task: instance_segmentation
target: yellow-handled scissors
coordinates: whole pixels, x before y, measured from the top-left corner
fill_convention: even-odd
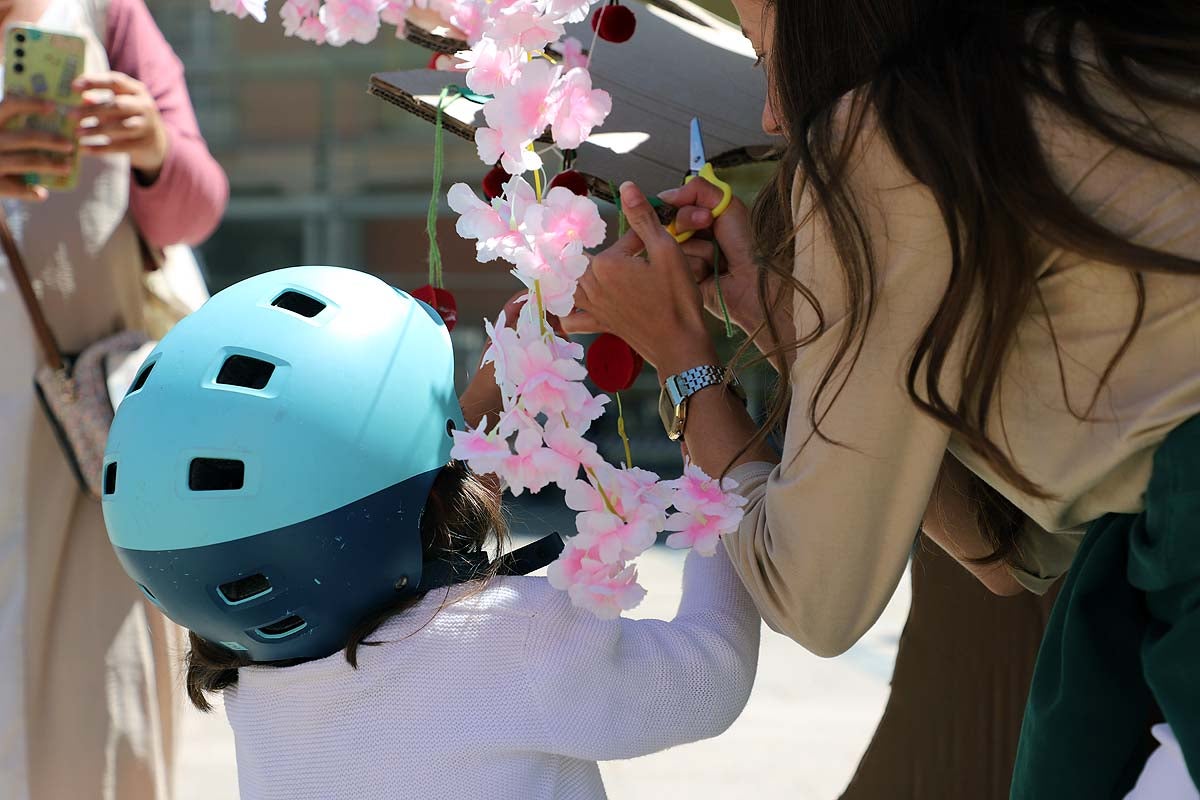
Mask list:
[[[713,167],[706,159],[699,118],[692,118],[690,126],[690,153],[689,170],[683,184],[689,183],[697,177],[702,178],[722,191],[723,195],[722,200],[711,212],[713,219],[717,218],[727,210],[732,198],[732,190],[730,185],[716,177]],[[667,226],[667,231],[681,244],[693,237],[694,231],[677,232],[674,221]]]

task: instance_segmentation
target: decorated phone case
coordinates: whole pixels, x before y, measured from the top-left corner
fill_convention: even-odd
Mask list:
[[[58,111],[49,115],[23,115],[14,119],[6,126],[10,129],[34,129],[56,133],[70,140],[74,135],[75,123],[67,113],[82,103],[81,94],[72,90],[72,84],[84,66],[86,46],[84,39],[78,36],[45,30],[25,25],[13,25],[5,29],[4,96],[18,95],[50,100],[58,104]],[[63,191],[73,189],[78,179],[79,158],[77,153],[60,157],[65,161],[72,161],[72,172],[64,176],[26,175],[26,182],[40,184],[51,190]]]

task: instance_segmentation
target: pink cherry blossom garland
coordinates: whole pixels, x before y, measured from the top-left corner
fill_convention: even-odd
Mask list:
[[[467,462],[477,473],[496,473],[514,495],[538,492],[552,483],[564,490],[566,505],[577,512],[577,533],[547,573],[551,584],[569,594],[573,604],[610,618],[637,605],[644,596],[633,561],[668,530],[667,546],[713,555],[720,536],[737,529],[745,502],[728,479],[723,485],[688,463],[681,478],[663,482],[656,474],[624,464],[619,467],[607,464],[584,434],[603,413],[608,397],[592,395],[584,384],[583,347],[554,334],[546,315],[564,316],[573,310],[575,287],[589,264],[584,250],[602,244],[607,230],[594,201],[557,186],[542,194],[542,156],[534,147],[547,131],[559,151],[577,149],[612,111],[610,95],[593,87],[580,41],[560,41],[564,24],[586,20],[594,0],[285,0],[279,11],[287,35],[333,45],[374,40],[383,24],[395,25],[401,37],[410,14],[431,13],[451,24],[472,46],[456,56],[468,88],[478,96],[492,96],[481,109],[487,125],[477,128],[476,143],[481,160],[512,174],[501,196],[488,203],[462,182],[450,188],[446,200],[458,216],[457,234],[475,241],[478,261],[505,260],[530,294],[512,327],[503,316],[485,324],[490,343],[483,360],[494,365],[504,407],[497,420],[483,420],[478,428],[454,432],[453,457]],[[210,0],[214,10],[265,20],[266,0]],[[545,52],[552,43],[561,63]],[[534,170],[533,186],[521,176]]]
[[[499,420],[484,420],[477,429],[455,432],[454,457],[467,461],[477,472],[498,474],[513,493],[536,492],[552,483],[564,489],[566,505],[577,512],[577,534],[547,573],[551,584],[569,594],[573,603],[609,618],[637,605],[644,595],[633,560],[655,543],[658,533],[670,530],[667,545],[713,555],[720,535],[737,529],[745,502],[727,480],[724,487],[690,463],[677,481],[662,481],[654,473],[627,465],[607,465],[584,436],[607,402],[607,397],[592,395],[583,383],[582,348],[555,335],[545,316],[571,313],[576,285],[588,265],[585,250],[602,244],[606,229],[595,202],[559,187],[540,193],[542,158],[534,144],[548,131],[556,149],[575,150],[612,111],[609,94],[593,88],[581,45],[573,39],[554,45],[566,63],[557,63],[543,52],[563,23],[587,18],[592,0],[551,0],[526,6],[488,27],[470,50],[456,55],[468,89],[493,98],[482,106],[486,126],[477,129],[476,142],[481,160],[513,175],[498,198],[486,203],[466,184],[455,184],[448,193],[449,206],[460,215],[456,228],[459,235],[475,241],[479,261],[506,260],[531,294],[513,328],[502,318],[486,326],[491,342],[484,359],[494,365],[504,404]],[[521,176],[534,170],[534,187]],[[542,17],[528,15],[540,6]]]

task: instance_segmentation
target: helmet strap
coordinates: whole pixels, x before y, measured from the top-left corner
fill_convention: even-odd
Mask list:
[[[457,553],[448,558],[426,561],[422,567],[422,578],[415,591],[422,592],[475,580],[484,575],[493,564],[485,551],[470,553]],[[565,545],[560,535],[556,532],[502,556],[496,561],[496,575],[525,575],[549,565],[560,555]]]

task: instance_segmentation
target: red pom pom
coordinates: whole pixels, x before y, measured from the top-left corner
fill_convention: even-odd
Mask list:
[[[482,189],[486,197],[489,201],[502,196],[503,192],[503,185],[509,181],[512,177],[498,165],[492,168],[484,177],[482,181]]]
[[[561,172],[552,179],[548,188],[562,187],[568,189],[575,194],[586,198],[589,194],[587,182],[583,174],[575,170],[567,170]]]
[[[428,284],[408,293],[413,297],[424,302],[433,308],[442,319],[448,331],[452,331],[457,321],[457,308],[456,301],[452,293],[442,288],[436,288]]]
[[[594,13],[591,20],[591,26],[594,32],[599,26],[598,37],[608,42],[621,43],[628,41],[634,34],[636,27],[636,19],[632,10],[625,6],[614,4],[604,5]]]
[[[603,333],[589,347],[586,354],[586,365],[589,377],[596,386],[605,392],[614,393],[630,388],[644,367],[644,359],[622,339],[612,334]]]
[[[454,69],[454,58],[444,53],[433,53],[427,63],[427,69],[431,70],[446,71],[450,71]]]

